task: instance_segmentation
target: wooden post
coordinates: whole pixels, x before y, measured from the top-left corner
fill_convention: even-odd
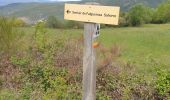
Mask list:
[[[74,4],[66,4],[65,3],[64,18],[68,20],[73,20],[85,22],[90,22],[84,24],[84,48],[83,67],[83,95],[82,99],[85,100],[95,100],[96,98],[96,75],[95,58],[95,47],[96,48],[98,44],[97,41],[95,44],[94,42],[95,40],[95,38],[99,36],[99,33],[100,25],[94,23],[99,23],[117,25],[118,23],[119,13],[120,7],[99,6],[101,4],[93,2],[88,2],[90,3],[86,3],[86,5]],[[93,49],[93,42],[94,43],[94,47]],[[97,6],[94,6],[95,5]],[[93,16],[94,15],[96,16]],[[90,23],[91,22],[93,23]]]
[[[83,66],[83,100],[95,100],[96,98],[96,74],[95,57],[95,50],[92,45],[93,45],[94,40],[93,35],[94,33],[95,35],[96,29],[96,25],[98,24],[92,23],[85,23],[84,26],[84,49]]]

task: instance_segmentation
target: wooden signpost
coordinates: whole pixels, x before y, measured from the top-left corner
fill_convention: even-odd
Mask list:
[[[90,22],[94,23],[107,24],[118,25],[119,12],[120,8],[121,7],[112,7],[108,6],[92,5],[88,5],[72,4],[65,4],[65,11],[64,18],[68,20],[73,20],[85,22]]]
[[[119,13],[120,8],[118,7],[103,6],[97,5],[91,5],[85,4],[87,5],[73,4],[65,4],[64,17],[67,20],[72,20],[85,22],[84,27],[84,48],[83,67],[83,100],[95,100],[96,98],[96,75],[95,56],[95,49],[93,45],[96,38],[99,34],[99,30],[100,26],[99,24],[107,24],[118,25]]]

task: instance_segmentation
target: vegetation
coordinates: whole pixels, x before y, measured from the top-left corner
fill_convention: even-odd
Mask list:
[[[120,17],[119,25],[120,27],[129,26],[140,26],[144,24],[152,23],[155,24],[168,23],[170,20],[169,10],[170,8],[170,1],[166,1],[166,2],[162,4],[156,8],[151,8],[142,4],[137,4],[135,5],[126,12],[121,12]],[[83,28],[83,27],[82,23],[78,22],[70,21],[64,21],[59,19],[54,16],[49,16],[45,22],[46,22],[46,26],[50,28]],[[18,25],[23,26],[24,24],[21,20],[20,23],[18,21]],[[101,27],[108,27],[108,25],[104,25]]]
[[[13,20],[14,27],[22,27],[26,26],[26,22],[20,19],[15,18],[11,19]]]
[[[9,55],[16,50],[13,49],[18,49],[14,47],[17,47],[19,42],[18,40],[22,34],[18,30],[14,29],[14,26],[18,26],[20,25],[19,20],[4,18],[6,17],[0,17],[0,54],[3,53],[9,54]]]
[[[49,16],[46,22],[47,26],[47,27],[52,28],[61,28],[63,26],[61,22],[60,21],[59,22],[57,18],[53,16]]]
[[[43,18],[47,18],[50,15],[55,16],[60,19],[58,20],[63,20],[64,4],[65,3],[60,3],[56,2],[58,3],[16,3],[5,6],[0,7],[0,16],[9,16],[22,17],[27,19],[29,23],[31,23]],[[151,7],[155,7],[166,0],[93,0],[93,2],[97,2],[103,5],[113,6],[113,5],[121,7],[122,11],[128,11],[132,6],[136,4],[141,3],[148,5]],[[73,2],[76,3],[82,3],[82,4],[86,2],[92,1],[89,0],[83,0],[80,2]],[[6,2],[6,1],[7,0],[2,0],[4,1],[0,1],[0,2]],[[1,5],[3,3],[0,3],[0,4]],[[8,2],[10,2],[11,1],[7,1]]]
[[[158,24],[164,23],[168,23],[170,20],[169,10],[170,8],[170,2],[169,0],[164,3],[163,3],[156,8],[154,9],[141,4],[138,4],[132,7],[128,12],[124,13],[123,12],[120,16],[120,26],[138,26],[149,23]]]
[[[170,16],[169,12],[170,6],[170,1],[168,0],[167,1],[161,4],[156,8],[152,8],[148,6],[142,4],[136,4],[129,8],[129,10],[125,11],[126,12],[122,11],[121,10],[120,19],[119,23],[120,22],[119,26],[140,26],[144,24],[150,23],[155,24],[168,23],[170,20]],[[45,14],[51,16],[43,16],[39,18],[35,17],[33,17],[38,19],[33,19],[32,21],[28,22],[29,19],[26,17],[24,17],[28,24],[33,24],[39,20],[40,19],[44,19],[45,23],[46,21],[46,26],[49,28],[81,28],[83,27],[82,23],[78,22],[70,21],[62,21],[64,20],[60,18],[64,16],[61,16],[55,17],[56,15],[50,14]],[[17,19],[15,19],[15,26],[26,26],[24,21]],[[63,15],[63,11],[61,9],[57,12],[61,13],[57,15],[59,15]],[[113,2],[111,1],[103,1],[106,2]],[[50,10],[46,12],[52,11],[49,9],[45,9],[48,10]],[[63,4],[60,4],[60,6],[63,6]],[[51,9],[55,7],[53,5]],[[108,27],[108,25],[103,26],[106,27]],[[30,8],[30,7],[28,8],[33,9],[35,8]],[[47,3],[46,5],[48,5]],[[52,5],[51,3],[50,5]],[[40,8],[39,10],[41,10]],[[26,15],[25,13],[24,15]],[[32,15],[31,13],[30,15]]]
[[[166,0],[168,1],[164,3],[159,6],[156,10],[154,15],[153,22],[158,23],[166,23],[170,21],[170,10],[169,12],[170,6],[170,0]]]
[[[59,19],[54,16],[49,16],[47,20],[48,21],[44,21],[46,22],[46,26],[49,28],[77,28],[75,29],[79,28],[83,28],[83,24],[79,22],[71,21],[62,21],[64,22],[59,21]]]
[[[38,22],[34,28],[14,28],[25,32],[18,40],[22,41],[19,45],[23,45],[22,48],[17,46],[12,48],[20,49],[19,51],[11,53],[11,55],[6,58],[7,52],[0,56],[0,99],[16,100],[21,99],[29,100],[32,99],[62,99],[81,100],[82,94],[82,49],[83,47],[82,30],[68,29],[45,29],[45,22]],[[168,99],[170,95],[169,85],[170,81],[169,74],[169,57],[170,53],[169,40],[170,37],[169,24],[163,25],[146,25],[142,27],[135,28],[131,27],[127,28],[108,28],[101,30],[101,36],[98,40],[101,44],[97,51],[97,95],[97,100],[110,100],[114,98],[126,100],[127,99],[150,99],[155,100],[164,99]],[[1,33],[5,33],[1,29]]]
[[[141,5],[135,5],[134,7],[130,9],[129,14],[128,12],[129,25],[136,26],[142,25],[144,23],[150,23],[152,19],[152,13],[151,9],[145,6]]]
[[[32,27],[25,27],[25,22],[19,19],[3,17],[0,17],[0,100],[31,100],[35,99],[46,100],[82,100],[82,76],[83,74],[82,69],[83,43],[82,24],[78,22],[68,21],[61,21],[52,15],[47,18],[47,20],[39,21]],[[170,24],[161,24],[170,22],[169,8],[170,2],[168,1],[165,3],[161,4],[158,8],[154,9],[148,7],[141,4],[136,5],[127,12],[121,13],[120,20],[120,26],[141,26],[139,27],[125,27],[113,28],[107,25],[101,27],[106,27],[100,31],[103,34],[95,41],[99,41],[100,45],[96,50],[97,56],[96,62],[97,72],[97,81],[96,88],[97,100],[110,100],[114,99],[121,100],[170,100],[170,48],[169,44],[170,34]]]

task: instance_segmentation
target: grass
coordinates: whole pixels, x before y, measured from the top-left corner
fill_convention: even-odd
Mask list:
[[[114,44],[120,45],[122,50],[122,54],[121,59],[126,61],[130,60],[131,62],[135,62],[139,67],[138,69],[143,72],[148,72],[146,71],[150,69],[150,66],[144,64],[142,64],[147,62],[147,58],[150,57],[154,58],[155,59],[164,64],[170,65],[169,61],[170,59],[170,44],[169,46],[170,38],[170,25],[168,24],[164,24],[166,25],[146,25],[142,27],[136,28],[121,28],[109,29],[105,29],[101,31],[101,35],[99,39],[99,41],[103,44],[107,46],[110,46]]]
[[[0,98],[5,99],[13,100],[18,100],[19,98],[28,100],[33,98],[37,98],[41,97],[45,99],[60,98],[67,98],[65,97],[73,98],[69,100],[80,100],[82,96],[82,61],[83,29],[47,29],[47,33],[44,34],[45,29],[43,28],[37,32],[35,37],[35,28],[28,27],[26,28],[19,28],[23,33],[22,38],[20,38],[19,46],[16,47],[18,51],[12,55],[8,56],[2,55],[0,62],[1,75],[0,78]],[[114,98],[118,98],[124,100],[131,100],[132,98],[148,100],[152,99],[155,100],[159,100],[159,98],[165,99],[169,97],[169,70],[170,61],[169,63],[170,55],[170,48],[169,44],[170,32],[170,24],[158,25],[152,25],[150,24],[139,27],[113,28],[107,28],[101,29],[101,35],[96,41],[100,42],[100,47],[96,49],[100,52],[98,52],[97,67],[98,67],[96,80],[97,96],[97,100],[110,100]],[[9,91],[15,91],[16,94],[13,94]],[[10,84],[14,84],[12,88]]]
[[[170,44],[169,46],[170,40],[170,24],[156,25],[149,24],[141,27],[137,27],[117,28],[109,28],[101,29],[101,34],[97,41],[98,41],[103,45],[107,47],[111,47],[115,44],[120,46],[121,50],[121,56],[118,58],[122,61],[127,62],[129,61],[134,63],[137,67],[137,71],[141,72],[142,73],[147,73],[151,71],[152,70],[151,65],[147,64],[147,60],[151,58],[165,65],[169,66],[170,64],[169,59],[170,61]],[[81,37],[83,33],[83,29],[48,29],[48,38],[55,39],[55,37],[60,36],[65,37],[66,42],[68,38],[75,37]],[[35,31],[31,28],[22,28],[23,32],[24,31],[28,34],[32,33]],[[167,68],[170,69],[170,67]]]

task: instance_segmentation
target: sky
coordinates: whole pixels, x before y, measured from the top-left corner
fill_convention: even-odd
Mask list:
[[[27,2],[60,2],[73,1],[82,1],[80,0],[0,0],[0,5],[5,5],[13,3]]]

